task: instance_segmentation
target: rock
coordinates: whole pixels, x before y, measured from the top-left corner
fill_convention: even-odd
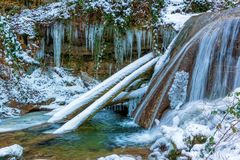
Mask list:
[[[135,121],[143,127],[148,128],[153,126],[155,119],[160,119],[166,110],[170,108],[170,103],[168,96],[169,91],[174,81],[174,77],[177,72],[182,71],[189,73],[189,79],[186,102],[201,99],[214,99],[222,97],[233,90],[233,84],[236,78],[235,74],[237,69],[230,70],[230,68],[238,68],[236,63],[237,59],[240,55],[238,49],[240,46],[240,35],[238,31],[233,29],[234,27],[239,28],[240,11],[238,6],[235,8],[214,13],[205,13],[198,16],[194,16],[185,23],[185,26],[178,35],[174,43],[172,48],[170,48],[169,61],[164,65],[162,69],[157,72],[150,82],[149,88],[142,100],[140,104],[134,112]],[[220,64],[219,55],[222,55],[226,57],[233,57],[228,59],[231,64],[227,62],[222,62],[225,64]],[[224,38],[227,42],[222,41],[221,39],[224,35],[226,31],[232,33],[225,37]],[[232,41],[232,35],[236,35],[236,40]],[[231,42],[231,45],[227,46],[225,45]],[[226,48],[226,51],[222,51],[222,48]],[[222,66],[230,66],[225,68]],[[217,78],[221,76],[223,79]],[[217,28],[220,30],[213,30]],[[212,39],[211,43],[208,42]],[[227,26],[230,29],[226,29]],[[232,45],[232,48],[228,47]]]
[[[98,158],[98,160],[142,160],[142,158],[140,156],[136,157],[129,155],[118,155],[114,154],[109,156]]]
[[[23,147],[19,146],[21,145],[15,144],[13,145],[8,147],[2,148],[0,150],[0,158],[5,158],[7,157],[14,158],[18,159],[22,157],[23,151]]]

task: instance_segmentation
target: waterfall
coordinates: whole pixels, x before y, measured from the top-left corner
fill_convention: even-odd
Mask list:
[[[236,69],[234,70],[236,70],[235,75],[234,85],[234,89],[238,87],[240,87],[240,57],[239,57],[236,65]]]
[[[139,98],[129,100],[127,103],[128,109],[128,116],[131,116],[133,112],[136,108],[140,100],[140,96]]]
[[[210,27],[202,36],[193,71],[189,101],[200,100],[198,99],[208,98],[212,99],[217,98],[224,96],[231,91],[234,87],[233,71],[232,71],[237,60],[234,54],[233,50],[236,45],[236,41],[239,35],[240,20],[236,19],[226,20],[223,22],[218,22]],[[238,77],[236,77],[234,81],[237,81]],[[212,82],[210,82],[210,77],[211,79]]]
[[[162,69],[158,71],[152,79],[150,83],[149,89],[135,111],[133,116],[136,122],[145,127],[151,127],[153,124],[155,119],[159,119],[169,107],[173,101],[171,92],[173,93],[171,89],[176,73],[182,71],[189,73],[189,80],[187,86],[187,93],[186,102],[204,99],[216,99],[225,96],[237,87],[240,86],[240,54],[239,50],[240,44],[239,42],[240,38],[240,18],[228,17],[227,18],[218,20],[210,21],[201,24],[200,25],[196,19],[191,27],[187,26],[179,33],[174,44],[175,46],[169,49],[171,55],[168,62],[166,62]]]
[[[62,44],[64,36],[64,27],[62,23],[55,23],[52,28],[53,45],[54,51],[54,60],[55,66],[60,67],[61,65],[61,52]]]

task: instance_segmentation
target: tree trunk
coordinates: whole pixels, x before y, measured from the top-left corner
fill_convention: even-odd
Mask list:
[[[87,106],[94,102],[94,101],[100,97],[108,91],[115,85],[125,78],[125,77],[129,75],[145,64],[151,60],[155,57],[155,54],[154,53],[150,53],[144,56],[132,63],[125,67],[121,70],[101,83],[89,91],[80,96],[80,97],[69,104],[59,111],[54,114],[49,120],[50,121],[47,122],[52,123],[59,121],[63,119],[77,110],[82,110]]]
[[[98,99],[87,108],[79,114],[72,119],[66,123],[61,127],[54,132],[54,134],[60,134],[64,133],[69,132],[77,128],[82,124],[89,118],[93,116],[100,110],[103,108],[118,95],[125,89],[133,82],[137,79],[142,75],[144,74],[155,65],[159,58],[158,57],[153,59],[152,60],[141,67],[125,78],[119,83],[116,85],[110,90],[108,92]]]
[[[148,88],[148,86],[146,86],[141,88],[140,88],[136,90],[129,92],[123,92],[121,93],[116,97],[109,103],[108,102],[107,106],[115,105],[116,104],[123,103],[132,99],[135,99],[143,96],[146,92]]]

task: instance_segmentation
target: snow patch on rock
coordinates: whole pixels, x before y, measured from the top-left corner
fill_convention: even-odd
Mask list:
[[[0,158],[3,157],[1,158],[8,157],[13,157],[20,158],[22,156],[23,152],[23,147],[19,146],[21,145],[15,144],[13,145],[8,147],[2,148],[0,148]]]
[[[109,156],[98,158],[98,160],[141,160],[143,159],[139,156],[140,157],[136,157],[129,155],[118,155],[114,154]]]

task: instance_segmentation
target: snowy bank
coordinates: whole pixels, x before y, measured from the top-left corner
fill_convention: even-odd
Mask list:
[[[8,147],[2,148],[0,148],[0,160],[1,158],[12,157],[16,157],[13,159],[17,158],[20,158],[22,156],[23,152],[23,147],[19,146],[21,145],[14,144],[14,145]]]
[[[80,95],[85,92],[97,83],[95,80],[90,81],[85,79],[91,79],[84,74],[83,74],[79,77],[75,77],[70,73],[62,68],[49,68],[46,72],[41,69],[36,69],[32,74],[28,75],[23,75],[18,79],[13,76],[8,80],[4,80],[0,78],[0,111],[1,115],[0,118],[4,118],[16,116],[20,114],[21,107],[18,107],[22,105],[29,104],[35,107],[39,107],[43,109],[54,109],[69,103]],[[9,108],[10,103],[14,101],[15,102],[17,109],[13,109]],[[83,76],[84,82],[82,79],[82,75]]]
[[[36,34],[35,29],[35,25],[38,23],[43,24],[47,24],[57,19],[66,19],[70,18],[71,14],[71,12],[75,10],[76,4],[76,0],[65,0],[67,1],[62,1],[54,3],[39,7],[39,8],[31,10],[28,9],[24,10],[19,14],[12,17],[11,20],[12,21],[11,25],[17,33],[21,35],[25,34],[31,36],[35,36]]]
[[[143,145],[152,144],[150,148],[152,152],[147,159],[165,159],[175,155],[182,160],[189,158],[193,160],[203,160],[207,159],[212,160],[219,159],[238,160],[240,151],[240,123],[238,112],[240,95],[239,94],[240,88],[238,88],[229,96],[220,99],[208,101],[200,100],[187,103],[180,107],[170,109],[160,120],[156,120],[156,126],[150,130],[147,130],[143,132],[137,133],[127,136],[117,137],[115,141],[120,145],[125,146],[130,144],[139,145]]]

